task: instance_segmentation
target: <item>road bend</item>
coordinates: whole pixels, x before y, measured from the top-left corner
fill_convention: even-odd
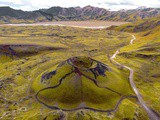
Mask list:
[[[157,114],[159,113],[157,113],[153,110],[147,106],[138,90],[135,84],[133,79],[134,71],[133,69],[125,65],[123,65],[116,61],[115,59],[117,55],[118,53],[119,55],[120,49],[119,49],[109,58],[118,65],[129,70],[130,71],[129,78],[129,82],[132,88],[136,95],[141,106],[147,113],[150,120],[160,120],[160,115]],[[130,41],[130,44],[133,44],[133,41],[137,39],[136,38],[133,34],[132,36],[131,34],[132,38]]]

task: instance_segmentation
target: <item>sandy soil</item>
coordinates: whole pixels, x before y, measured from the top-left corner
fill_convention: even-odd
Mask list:
[[[75,27],[90,28],[105,28],[110,26],[113,25],[119,26],[120,25],[128,23],[126,22],[121,22],[105,21],[59,21],[57,22],[44,22],[29,24],[1,24],[0,26],[42,26],[40,25],[45,26],[57,26],[55,25],[62,26],[68,26]]]

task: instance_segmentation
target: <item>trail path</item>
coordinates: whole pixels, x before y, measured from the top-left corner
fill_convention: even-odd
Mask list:
[[[115,53],[115,55],[114,53],[110,59],[118,65],[129,70],[130,71],[129,80],[131,86],[136,95],[141,106],[147,113],[150,119],[151,120],[160,120],[160,116],[157,114],[159,113],[157,113],[147,106],[138,90],[135,84],[133,79],[134,71],[133,69],[127,66],[123,65],[119,63],[115,60],[113,59],[115,59],[117,54],[119,54],[120,50],[119,48]],[[130,41],[130,45],[134,43],[132,42],[137,39],[136,38],[133,34],[132,36],[131,34],[132,38]]]
[[[159,113],[157,113],[147,106],[139,92],[135,84],[133,79],[134,71],[133,69],[127,66],[121,64],[115,60],[115,59],[117,55],[118,53],[119,55],[120,49],[119,49],[115,52],[116,53],[112,55],[110,59],[118,65],[129,70],[130,72],[129,77],[129,81],[131,86],[137,97],[139,102],[142,107],[147,113],[150,119],[151,120],[160,120],[160,116],[157,114]],[[55,25],[62,26],[67,26],[74,27],[85,28],[98,29],[102,29],[107,27],[109,26],[104,26],[96,27],[98,26],[94,27],[96,26],[92,27],[76,26],[69,25],[55,24],[57,25],[53,24],[53,26],[57,26]],[[42,24],[40,24],[9,24],[9,26],[38,26]],[[131,41],[130,39],[130,44],[133,44],[134,40],[136,40],[136,37],[133,35],[131,35],[132,37]],[[116,106],[115,107],[114,111],[115,110],[117,109],[117,107],[123,99],[120,99]],[[85,109],[95,110],[95,109],[90,108],[86,107],[82,108]],[[43,26],[50,26],[50,24],[43,24]],[[106,112],[107,111],[100,110],[96,110],[98,111],[102,112]],[[74,109],[73,110],[73,111],[78,109],[80,108],[76,108]],[[7,26],[5,25],[0,25],[1,26]],[[49,105],[48,107],[50,107]]]

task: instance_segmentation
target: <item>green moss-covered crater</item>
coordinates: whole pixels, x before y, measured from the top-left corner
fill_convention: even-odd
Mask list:
[[[43,73],[40,75],[33,81],[32,88],[34,90],[37,101],[49,108],[54,109],[61,109],[65,111],[69,111],[81,109],[87,109],[105,112],[110,111],[117,109],[118,106],[120,102],[121,101],[126,98],[135,98],[134,93],[133,93],[127,80],[120,78],[122,77],[117,77],[121,73],[118,73],[113,70],[107,65],[88,57],[72,57],[61,63],[57,66],[56,65],[55,70]]]

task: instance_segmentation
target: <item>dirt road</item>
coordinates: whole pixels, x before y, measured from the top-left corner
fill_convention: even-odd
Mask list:
[[[133,79],[134,71],[133,69],[127,66],[121,64],[114,60],[115,59],[117,54],[119,54],[120,49],[119,49],[115,52],[116,53],[112,55],[111,60],[117,64],[118,65],[129,70],[130,71],[129,80],[131,86],[136,95],[141,106],[147,113],[150,119],[151,120],[160,120],[160,116],[157,114],[159,113],[157,113],[147,106],[138,90],[135,84]],[[130,40],[130,44],[133,44],[133,41],[137,38],[133,35],[132,34],[132,39]]]

